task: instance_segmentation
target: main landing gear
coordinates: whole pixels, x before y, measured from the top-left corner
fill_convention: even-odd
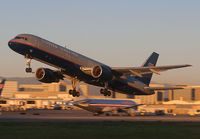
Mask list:
[[[80,96],[80,92],[76,91],[76,87],[78,80],[76,78],[72,78],[74,79],[71,79],[72,88],[74,89],[70,90],[69,89],[69,94],[73,96],[74,97],[79,97]]]
[[[105,96],[111,96],[111,91],[110,91],[106,88],[108,88],[108,82],[106,82],[105,85],[104,89],[100,89],[100,93],[104,95]]]
[[[29,66],[24,70],[28,73],[32,73],[31,62],[32,59],[30,57],[26,56],[25,55],[26,63],[27,66]]]
[[[74,89],[73,90],[69,90],[69,94],[73,96],[74,97],[79,97],[80,96],[80,92],[79,92]]]
[[[105,88],[106,89],[100,89],[100,93],[104,95],[105,96],[111,96],[111,91],[109,91],[109,90]]]

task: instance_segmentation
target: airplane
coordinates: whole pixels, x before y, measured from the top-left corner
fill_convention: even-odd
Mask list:
[[[56,107],[58,104],[58,106],[63,105],[69,107],[67,108],[71,108],[74,106],[78,107],[93,113],[95,115],[93,116],[98,116],[101,114],[107,113],[106,114],[106,115],[110,115],[108,114],[111,113],[115,115],[119,113],[125,113],[131,116],[134,116],[136,112],[138,106],[139,106],[136,102],[132,100],[114,99],[98,99],[84,98],[86,99],[78,100],[74,101],[74,100],[69,101],[55,102],[54,106]]]
[[[2,91],[4,87],[5,81],[7,80],[3,79],[2,80],[0,83],[0,96],[2,92]]]
[[[154,51],[144,64],[140,67],[121,67],[119,68],[115,67],[111,67],[101,63],[56,44],[44,39],[34,35],[30,34],[19,34],[13,39],[8,42],[8,46],[14,51],[24,56],[27,61],[26,64],[27,65],[26,72],[28,73],[32,73],[31,62],[32,59],[36,60],[54,67],[59,70],[52,70],[48,68],[38,68],[35,72],[35,76],[38,81],[45,83],[49,83],[58,82],[66,78],[70,79],[72,84],[73,89],[69,90],[69,94],[75,97],[80,97],[80,92],[76,89],[78,83],[82,81],[88,84],[101,87],[102,87],[99,92],[105,96],[111,96],[111,91],[127,94],[136,95],[149,95],[154,94],[155,89],[156,90],[184,89],[182,87],[178,86],[158,88],[154,87],[155,88],[149,87],[149,86],[153,73],[160,74],[160,72],[172,69],[181,68],[191,66],[190,64],[167,66],[156,66],[157,60],[160,55],[155,52]]]

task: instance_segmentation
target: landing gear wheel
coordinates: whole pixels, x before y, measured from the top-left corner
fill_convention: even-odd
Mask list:
[[[107,93],[108,96],[111,96],[111,92],[109,90]]]
[[[73,94],[73,90],[69,90],[69,94],[72,95]]]
[[[77,92],[76,96],[79,97],[80,96],[80,92]]]
[[[72,96],[75,97],[76,97],[76,91],[74,89],[73,92]]]
[[[25,70],[27,73],[31,73],[32,72],[32,68],[28,67],[30,68],[26,68]]]
[[[104,94],[105,90],[104,92],[104,89],[100,89],[100,93],[103,94]]]

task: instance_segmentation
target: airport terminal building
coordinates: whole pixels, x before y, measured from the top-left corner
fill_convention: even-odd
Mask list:
[[[71,85],[64,82],[55,83],[47,84],[20,84],[19,86],[17,81],[6,81],[4,89],[3,89],[0,101],[0,106],[5,108],[14,109],[14,108],[21,109],[27,109],[31,108],[40,109],[52,109],[52,105],[59,101],[66,101],[71,100],[74,98],[67,93],[71,89]],[[165,112],[169,112],[178,110],[180,111],[176,113],[182,113],[187,112],[191,109],[200,110],[200,89],[182,89],[184,90],[162,91],[158,91],[154,93],[156,94],[150,95],[139,95],[133,96],[119,93],[115,92],[111,97],[121,99],[132,99],[139,104],[145,104],[141,108],[141,110],[154,111],[160,109],[164,110]],[[89,86],[85,84],[80,84],[79,91],[85,96],[89,98],[111,98],[103,96],[99,92],[99,88],[94,89],[94,88]],[[153,84],[150,86],[158,86],[162,87],[163,85]]]
[[[5,81],[5,86],[2,92],[0,103],[1,107],[19,107],[24,109],[31,108],[39,108],[37,109],[49,108],[57,101],[73,100],[72,99],[73,97],[67,93],[70,88],[71,90],[71,85],[67,85],[67,84],[63,82],[47,84],[41,84],[37,85],[29,84],[24,84],[18,85],[17,81]],[[79,90],[83,93],[87,95],[88,90],[88,86],[86,85],[80,85],[80,86]]]

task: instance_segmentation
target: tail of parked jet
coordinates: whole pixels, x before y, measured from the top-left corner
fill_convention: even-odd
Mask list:
[[[143,67],[150,67],[153,66],[151,67],[156,66],[157,61],[159,56],[160,55],[154,52],[151,54],[151,55],[145,62],[142,66]],[[137,78],[145,84],[149,86],[153,73],[149,73],[151,74],[146,74],[141,77]]]
[[[0,84],[0,96],[2,92],[2,91],[4,87],[4,85],[6,80],[4,79],[3,79]]]

